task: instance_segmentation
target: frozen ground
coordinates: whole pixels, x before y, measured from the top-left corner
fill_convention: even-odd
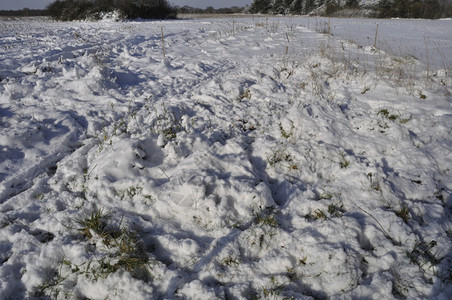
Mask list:
[[[421,21],[433,28],[430,35],[392,41],[389,34],[406,36],[418,30],[419,21],[390,21],[391,31],[381,25],[377,46],[388,44],[400,52],[373,48],[372,21],[361,20],[367,29],[357,30],[356,20],[330,20],[333,36],[322,34],[326,20],[301,18],[226,18],[218,19],[115,23],[55,23],[37,19],[0,22],[0,299],[107,299],[210,299],[217,298],[240,299],[325,299],[449,298],[452,291],[452,174],[452,120],[450,63],[432,63],[451,56],[451,20]],[[426,39],[442,47],[427,48]],[[162,47],[162,26],[164,35],[165,59]],[[422,55],[408,52],[415,47]]]

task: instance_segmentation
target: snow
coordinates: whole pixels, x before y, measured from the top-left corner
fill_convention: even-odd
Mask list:
[[[0,299],[22,298],[159,299],[268,298],[273,299],[412,298],[447,299],[452,292],[452,221],[451,87],[452,21],[329,19],[298,17],[251,17],[164,21],[59,23],[37,18],[0,21],[0,283]],[[332,36],[320,33],[329,21]],[[373,47],[377,22],[378,26],[377,47]]]

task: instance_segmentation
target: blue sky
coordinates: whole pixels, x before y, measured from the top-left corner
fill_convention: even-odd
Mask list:
[[[175,5],[182,6],[186,5],[194,7],[205,8],[208,6],[213,6],[214,8],[218,8],[236,6],[244,6],[253,2],[253,0],[168,0],[171,4]],[[0,10],[13,10],[26,8],[35,9],[41,9],[45,8],[49,4],[55,0],[0,0]]]

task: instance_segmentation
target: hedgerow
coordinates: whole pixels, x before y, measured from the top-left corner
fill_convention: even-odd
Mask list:
[[[116,12],[119,18],[130,19],[135,19],[139,18],[146,19],[167,19],[176,17],[176,10],[169,4],[167,0],[57,0],[47,6],[47,9],[51,17],[57,20],[61,21],[84,20],[88,19],[95,20],[101,19],[106,14]]]

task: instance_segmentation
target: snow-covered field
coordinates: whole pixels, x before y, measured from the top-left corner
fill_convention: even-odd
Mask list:
[[[178,299],[255,299],[334,299],[449,298],[452,293],[452,133],[450,58],[452,54],[452,21],[381,20],[377,48],[373,48],[376,20],[330,19],[332,36],[322,34],[329,19],[249,17],[145,22],[54,23],[41,19],[2,20],[0,29],[0,299]],[[429,29],[428,37],[420,32],[420,27]]]
[[[452,24],[450,19],[431,20],[416,20],[370,19],[334,19],[328,20],[324,18],[314,19],[314,28],[320,24],[330,22],[330,29],[331,33],[345,39],[352,40],[362,46],[373,46],[376,41],[377,47],[390,53],[401,56],[412,56],[423,62],[426,68],[452,68],[452,39],[451,28]],[[312,24],[312,18],[304,18],[306,26],[306,19]],[[377,39],[375,40],[375,35],[377,35]]]

